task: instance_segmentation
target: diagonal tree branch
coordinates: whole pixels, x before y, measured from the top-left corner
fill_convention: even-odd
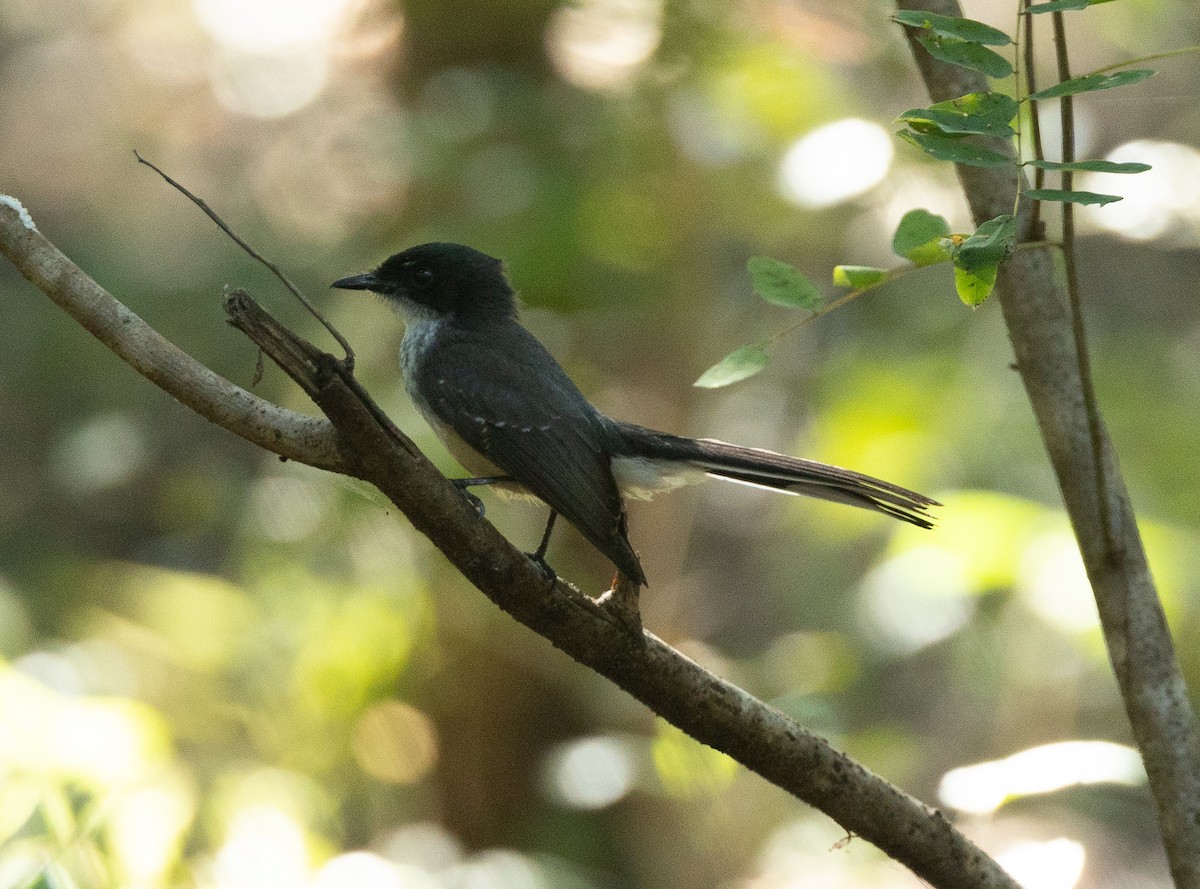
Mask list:
[[[1020,373],[1058,480],[1096,600],[1107,648],[1132,729],[1145,763],[1172,874],[1177,887],[1200,888],[1200,733],[1143,547],[1130,500],[1106,429],[1091,423],[1070,306],[1049,249],[1019,250],[1002,268],[996,289]],[[958,166],[959,177],[977,223],[1010,211],[1018,181],[1015,168],[988,169]],[[932,58],[908,32],[914,56],[933,100],[941,101],[989,88],[980,74]],[[920,9],[950,16],[962,16],[958,0],[896,0],[899,9]],[[1022,238],[1028,237],[1028,200],[1018,229]],[[994,139],[993,150],[1012,151],[1004,141]],[[1098,468],[1096,442],[1104,459]]]
[[[367,400],[343,363],[290,333],[243,293],[235,290],[226,301],[230,319],[311,395],[332,426],[309,425],[212,375],[151,330],[35,232],[27,230],[14,210],[0,204],[0,249],[31,280],[134,367],[200,413],[251,442],[306,463],[373,482],[492,602],[584,665],[600,673],[679,728],[827,814],[852,835],[867,839],[937,889],[1017,889],[1015,882],[938,811],[909,796],[772,707],[709,672],[650,633],[633,633],[617,608],[595,602],[560,580],[549,584],[539,568],[503,538],[399,431]],[[295,428],[308,437],[291,438]]]
[[[329,471],[344,471],[336,434],[330,422],[285,409],[250,393],[211,371],[165,338],[83,272],[38,231],[26,223],[13,205],[0,201],[0,250],[24,277],[137,372],[210,421],[279,456]]]

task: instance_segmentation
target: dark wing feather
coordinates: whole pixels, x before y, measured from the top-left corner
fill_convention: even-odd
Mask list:
[[[642,584],[646,581],[639,562],[627,539],[623,503],[611,471],[610,451],[612,432],[609,422],[595,410],[540,343],[515,321],[493,322],[485,328],[455,327],[450,336],[439,336],[414,370],[419,388],[433,413],[457,432],[462,439],[570,521],[628,577]]]

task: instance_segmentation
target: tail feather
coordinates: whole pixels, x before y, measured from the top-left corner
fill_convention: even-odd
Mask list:
[[[877,511],[923,528],[933,527],[926,510],[941,504],[926,496],[882,480],[836,466],[759,449],[739,446],[712,439],[692,439],[663,433],[626,423],[617,423],[617,431],[630,456],[685,463],[697,467],[712,476]]]

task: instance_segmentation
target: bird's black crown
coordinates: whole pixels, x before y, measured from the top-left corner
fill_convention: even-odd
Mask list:
[[[504,275],[501,261],[462,244],[435,242],[415,246],[388,258],[374,271],[337,280],[331,286],[335,288],[365,290],[377,293],[388,299],[407,301],[440,314],[453,315],[463,320],[500,316],[512,316],[515,312],[515,296]]]

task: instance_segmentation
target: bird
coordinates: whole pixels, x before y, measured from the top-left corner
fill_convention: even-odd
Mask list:
[[[473,475],[452,481],[482,510],[482,504],[466,489],[489,484],[504,494],[536,498],[551,508],[539,548],[529,555],[553,577],[545,556],[557,516],[563,516],[630,581],[646,587],[647,575],[629,539],[625,499],[641,499],[710,477],[869,509],[923,528],[933,527],[927,510],[942,505],[919,493],[857,472],[816,461],[710,439],[679,436],[610,418],[593,406],[545,347],[519,322],[517,297],[500,260],[462,244],[438,242],[416,245],[389,257],[373,270],[334,281],[331,288],[376,293],[406,324],[398,359],[408,395],[450,452]]]

